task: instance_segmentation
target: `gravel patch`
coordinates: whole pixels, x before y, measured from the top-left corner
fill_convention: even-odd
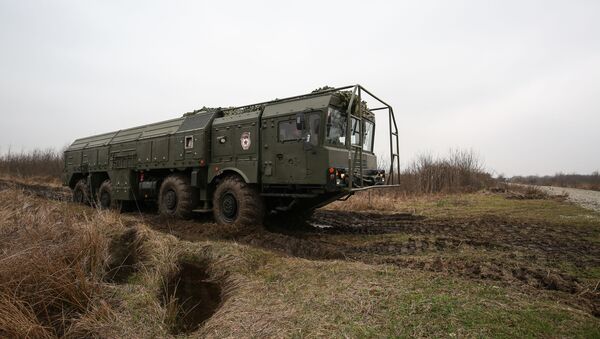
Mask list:
[[[585,208],[600,212],[600,191],[585,190],[581,189],[569,188],[546,186],[539,186],[539,188],[553,195],[561,195],[567,193],[568,195],[568,200],[573,202]]]

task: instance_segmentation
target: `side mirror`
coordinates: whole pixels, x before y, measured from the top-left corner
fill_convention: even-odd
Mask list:
[[[304,130],[305,128],[305,117],[304,113],[298,113],[296,116],[296,129],[300,131]]]

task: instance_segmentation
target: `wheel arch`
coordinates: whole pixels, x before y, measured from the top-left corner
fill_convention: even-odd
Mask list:
[[[209,182],[214,185],[221,179],[227,176],[233,175],[237,175],[243,179],[245,183],[249,183],[249,178],[243,172],[236,168],[232,167],[228,167],[228,168],[221,169],[218,173],[216,173],[211,177],[209,178]]]
[[[82,179],[86,179],[87,175],[82,173],[74,173],[72,174],[71,174],[68,182],[69,184],[68,183],[69,188],[74,189],[74,188],[78,181]]]

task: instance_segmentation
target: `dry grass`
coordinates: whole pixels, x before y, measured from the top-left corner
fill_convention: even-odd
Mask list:
[[[509,185],[504,185],[505,189],[505,194],[508,199],[517,199],[521,200],[534,199],[565,199],[568,195],[551,195],[537,186],[527,185],[518,185],[513,184]]]
[[[424,195],[411,193],[401,190],[393,188],[380,188],[382,189],[369,190],[356,193],[346,201],[336,201],[324,207],[324,209],[331,210],[360,211],[400,212],[412,212],[405,209],[414,201],[434,200],[446,195],[441,193]]]
[[[0,327],[6,336],[19,336],[26,334],[32,337],[72,336],[76,328],[81,331],[81,326],[75,326],[82,316],[97,307],[102,299],[103,290],[101,281],[104,273],[104,264],[109,256],[108,249],[110,241],[109,234],[118,230],[121,226],[105,214],[99,214],[85,218],[76,217],[66,218],[63,209],[59,206],[36,204],[34,199],[12,190],[0,191],[0,221],[0,250]]]
[[[181,336],[200,337],[435,337],[454,335],[462,337],[517,336],[598,336],[598,320],[591,315],[562,302],[556,292],[537,290],[439,272],[433,272],[408,266],[347,258],[336,260],[306,259],[285,247],[295,244],[310,247],[319,244],[333,245],[343,241],[349,250],[379,244],[384,249],[400,245],[412,238],[425,240],[422,235],[403,232],[377,235],[343,234],[339,236],[301,234],[297,237],[260,230],[246,232],[242,238],[230,233],[219,238],[220,226],[208,222],[164,220],[151,215],[100,213],[92,208],[34,197],[12,188],[0,191],[0,312],[0,337],[169,337],[181,331],[179,324],[185,294],[177,298],[169,287],[182,276],[183,263],[194,264],[204,281],[220,285],[220,302],[217,311],[195,331]],[[416,196],[392,191],[387,197],[373,195],[373,203],[386,212],[405,211],[409,205],[430,216],[421,226],[436,232],[444,229],[435,225],[436,216],[447,218],[467,214],[473,219],[493,213],[501,215],[541,213],[535,224],[542,225],[559,215],[573,216],[564,223],[591,223],[579,208],[551,200],[508,200],[496,195],[476,194]],[[429,262],[442,255],[443,260],[465,262],[478,258],[485,261],[506,260],[510,253],[463,244],[446,252],[427,251],[381,258]],[[192,242],[169,234],[178,228],[194,237]],[[114,280],[114,267],[134,267]]]
[[[52,338],[57,337],[105,337],[126,336],[163,337],[168,334],[160,325],[169,323],[165,310],[158,302],[156,297],[162,287],[162,283],[177,270],[177,259],[179,252],[172,237],[153,238],[143,225],[132,225],[126,227],[118,214],[34,197],[15,189],[0,190],[0,291],[0,337],[11,337]],[[132,292],[126,283],[137,271],[144,287]],[[154,328],[145,324],[158,321]],[[136,313],[139,305],[144,315]],[[123,307],[133,301],[134,307]]]
[[[54,338],[59,337],[166,337],[176,325],[176,316],[185,300],[178,300],[165,292],[180,268],[182,245],[172,236],[156,234],[141,223],[125,224],[119,214],[36,197],[14,188],[0,189],[0,337]],[[201,255],[195,255],[196,260],[203,260]]]

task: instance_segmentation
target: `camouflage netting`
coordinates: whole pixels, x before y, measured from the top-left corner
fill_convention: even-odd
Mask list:
[[[224,116],[228,116],[240,114],[247,113],[264,109],[265,105],[251,105],[251,106],[239,108],[231,107],[226,107],[224,108],[220,107],[216,108],[203,106],[201,109],[195,110],[191,112],[185,113],[183,117],[196,114],[202,112],[207,112],[222,111]]]
[[[352,99],[352,90],[344,90],[332,93],[340,100],[340,108],[345,112],[347,109],[351,99]],[[321,87],[314,90],[311,93],[323,92],[335,89],[334,87],[329,86],[325,86]],[[368,111],[367,103],[363,100],[361,100],[362,111]],[[353,106],[353,114],[358,114],[358,107],[355,103]]]
[[[208,107],[204,106],[200,109],[186,113],[182,116],[186,116],[196,114],[200,112],[223,111],[223,116],[228,116],[252,112],[255,111],[260,111],[264,109],[265,105],[250,105],[250,106],[239,108],[232,107],[220,108]],[[352,97],[352,91],[348,90],[333,92],[331,93],[338,98],[340,107],[345,113]],[[313,90],[310,94],[329,91],[334,89],[336,89],[327,85]],[[363,111],[368,111],[367,105],[366,101],[362,100],[361,104]],[[353,114],[358,114],[357,105],[353,105]]]
[[[261,111],[264,109],[265,105],[253,105],[245,107],[241,108],[238,108],[230,107],[223,111],[224,116],[228,116],[240,114],[247,113],[255,111]]]
[[[195,110],[191,112],[184,113],[183,116],[184,117],[202,112],[211,112],[220,110],[222,108],[216,108],[203,106],[202,108]]]

